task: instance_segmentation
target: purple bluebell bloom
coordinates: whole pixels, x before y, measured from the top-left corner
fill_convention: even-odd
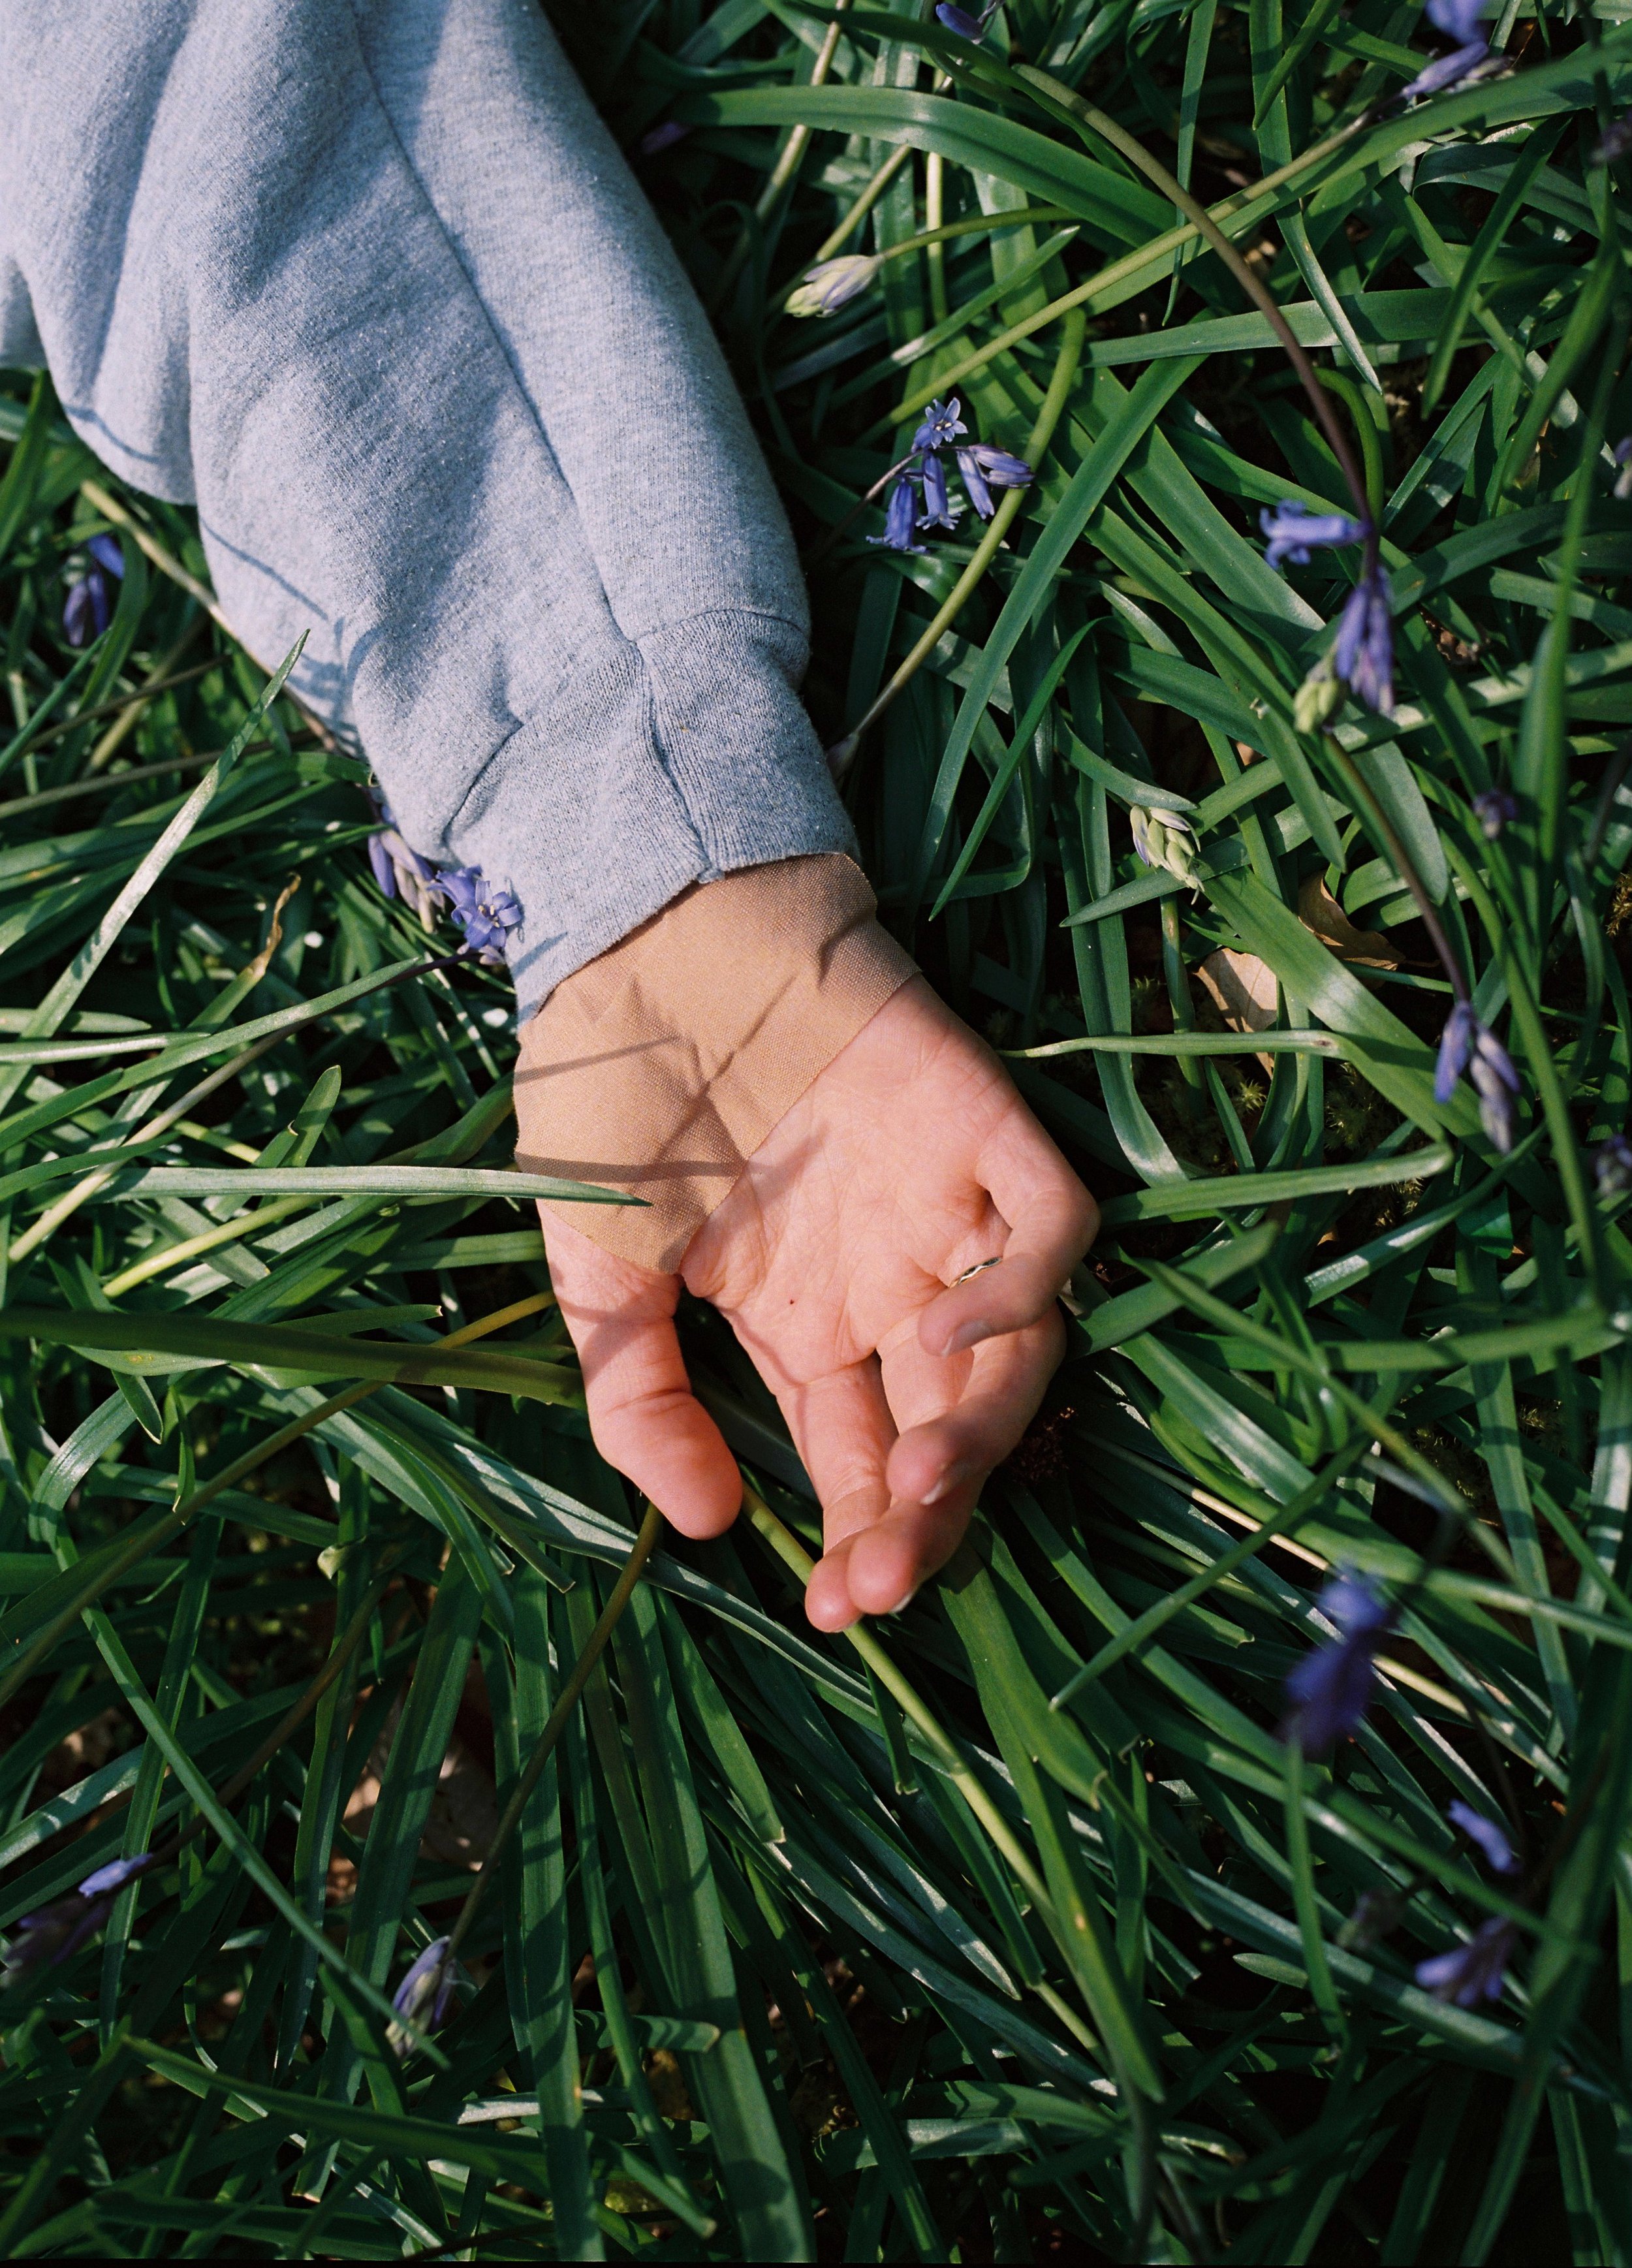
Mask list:
[[[1471,1057],[1478,1027],[1470,1001],[1458,1001],[1444,1026],[1438,1053],[1434,1089],[1436,1101],[1443,1106],[1451,1102],[1457,1083],[1465,1073]]]
[[[1459,1798],[1452,1800],[1446,1809],[1449,1821],[1480,1850],[1495,1873],[1511,1875],[1519,1870],[1520,1862],[1502,1827]]]
[[[1260,512],[1261,526],[1268,541],[1265,563],[1273,569],[1280,569],[1287,560],[1299,565],[1308,563],[1313,549],[1342,547],[1361,541],[1368,532],[1363,523],[1341,512],[1315,513],[1294,500],[1286,500],[1272,510],[1267,507]]]
[[[1466,2009],[1475,2008],[1481,2000],[1494,2001],[1500,1998],[1505,1970],[1515,1939],[1514,1925],[1494,1916],[1481,1924],[1472,1939],[1446,1953],[1419,1962],[1414,1971],[1416,1983],[1438,1999]]]
[[[925,529],[938,526],[952,529],[957,524],[951,507],[944,461],[937,453],[930,452],[924,458],[922,468],[924,509],[918,518],[917,526]]]
[[[923,555],[927,548],[913,541],[916,519],[916,505],[913,477],[904,474],[892,487],[886,508],[886,526],[884,535],[867,538],[870,543],[908,554]]]
[[[389,900],[401,896],[403,902],[413,907],[427,932],[433,929],[437,917],[437,880],[430,864],[413,850],[400,832],[389,804],[376,796],[376,805],[385,826],[368,838],[367,848],[371,871],[383,895]]]
[[[945,402],[933,401],[928,405],[923,420],[913,437],[912,447],[915,451],[931,451],[952,446],[967,430],[960,416],[960,399],[953,397]]]
[[[1338,1628],[1339,1638],[1313,1651],[1294,1667],[1284,1682],[1292,1706],[1282,1729],[1283,1737],[1298,1736],[1307,1753],[1320,1753],[1359,1726],[1370,1701],[1375,1677],[1374,1656],[1393,1620],[1393,1609],[1366,1579],[1349,1571],[1342,1571],[1323,1590],[1317,1603],[1320,1610]]]
[[[947,0],[936,7],[936,16],[943,26],[960,37],[978,42],[982,37],[1001,0],[994,0],[979,16]]]
[[[1033,468],[1026,461],[988,443],[975,443],[957,447],[956,457],[960,475],[975,511],[983,519],[990,519],[995,509],[989,488],[1020,488],[1029,485],[1033,476]]]
[[[1626,500],[1632,493],[1632,435],[1628,435],[1617,443],[1613,453],[1614,460],[1619,468],[1613,490],[1614,494],[1618,500]],[[1632,118],[1628,121],[1628,129],[1632,133]]]
[[[1470,1077],[1478,1096],[1481,1125],[1494,1145],[1504,1155],[1511,1149],[1514,1138],[1513,1101],[1521,1084],[1511,1059],[1490,1030],[1477,1019],[1470,1002],[1459,1001],[1443,1029],[1436,1071],[1435,1099],[1443,1105],[1450,1103],[1458,1082],[1465,1074]]]
[[[657,125],[642,136],[638,145],[639,154],[649,157],[659,154],[685,139],[692,131],[691,127],[680,122],[670,120]]]
[[[398,2014],[423,2031],[435,2031],[445,2022],[453,2003],[457,1988],[457,1967],[448,1957],[449,1938],[443,1934],[425,1948],[408,1969],[393,1995],[393,2005]],[[410,2043],[408,2033],[395,2022],[387,2028],[387,2040],[400,2056]]]
[[[1493,788],[1483,792],[1474,799],[1472,807],[1484,839],[1493,842],[1499,837],[1505,826],[1517,818],[1518,810],[1517,799],[1505,790]]]
[[[1609,1199],[1618,1197],[1632,1187],[1632,1141],[1623,1131],[1611,1135],[1599,1145],[1595,1153],[1595,1174],[1599,1197]]]
[[[85,547],[90,561],[85,573],[70,585],[63,608],[63,627],[70,644],[80,648],[105,632],[112,617],[113,601],[108,578],[121,579],[126,570],[121,544],[113,536],[101,533],[90,538]]]
[[[1408,101],[1424,99],[1459,84],[1489,58],[1489,45],[1481,40],[1470,42],[1430,64],[1400,91],[1400,99]]]
[[[1480,38],[1479,26],[1486,12],[1487,0],[1426,0],[1424,14],[1436,29],[1459,44],[1467,44]]]
[[[1392,620],[1388,581],[1381,566],[1374,563],[1366,569],[1343,609],[1333,652],[1334,670],[1356,697],[1375,712],[1388,718],[1393,714]]]
[[[152,1855],[145,1852],[112,1861],[86,1876],[72,1893],[23,1918],[4,1955],[4,1984],[8,1987],[22,1983],[43,1964],[59,1967],[92,1939],[103,1926],[121,1889],[155,1864]]]
[[[1590,155],[1589,164],[1605,166],[1617,162],[1632,153],[1632,113],[1611,123]]]
[[[454,920],[464,932],[466,948],[488,967],[504,967],[506,933],[522,924],[521,904],[509,890],[489,883],[477,869],[439,870],[436,886],[448,898]]]

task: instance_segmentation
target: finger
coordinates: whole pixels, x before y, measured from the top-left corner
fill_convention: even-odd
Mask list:
[[[933,1506],[977,1487],[992,1468],[1012,1452],[1035,1414],[1048,1381],[1062,1357],[1066,1333],[1056,1307],[1051,1306],[1040,1322],[980,1344],[967,1358],[967,1378],[955,1401],[902,1429],[889,1458],[886,1474],[893,1499]],[[907,1397],[897,1403],[895,1378],[888,1373],[893,1407],[904,1418]]]
[[[884,1474],[895,1436],[875,1359],[866,1361],[781,1393],[780,1403],[823,1507],[825,1550],[807,1587],[806,1610],[817,1628],[838,1631],[856,1619],[857,1611],[850,1603],[843,1572],[850,1542],[885,1515],[890,1501]]]
[[[582,1364],[592,1434],[602,1457],[632,1481],[683,1534],[699,1538],[717,1535],[730,1525],[740,1506],[741,1484],[737,1465],[713,1421],[692,1395],[673,1322],[680,1280],[611,1256],[541,1204],[540,1208],[552,1283]]]
[[[945,1357],[1039,1322],[1052,1307],[1062,1286],[1096,1234],[1099,1216],[1094,1201],[1018,1097],[982,1148],[975,1170],[1009,1228],[997,1266],[987,1268],[932,1300],[918,1319],[921,1342],[930,1352]]]
[[[979,1486],[972,1483],[936,1505],[895,1504],[886,1514],[823,1559],[815,1573],[820,1575],[834,1562],[820,1602],[825,1620],[812,1611],[811,1619],[823,1629],[842,1629],[862,1616],[895,1613],[904,1609],[924,1581],[951,1558],[968,1526]]]

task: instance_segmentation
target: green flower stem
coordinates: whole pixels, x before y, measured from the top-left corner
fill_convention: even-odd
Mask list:
[[[792,129],[754,208],[754,222],[761,225],[770,218],[799,170],[813,131],[807,124],[797,124]],[[710,300],[711,309],[722,308],[734,287],[749,256],[755,233],[754,223],[746,222],[716,284]],[[807,85],[814,89],[825,83],[843,29],[836,16],[849,6],[850,0],[834,0],[835,13],[816,56]]]
[[[649,1501],[640,1529],[612,1591],[560,1694],[505,1807],[481,1867],[449,1935],[445,1960],[452,1962],[468,1933],[504,1851],[520,1821],[526,1805],[616,1625],[626,1609],[663,1528],[663,1516]]]
[[[1272,295],[1210,215],[1142,144],[1114,121],[1045,72],[1024,64],[1016,74],[1128,159],[1187,216],[1271,325],[1300,380],[1340,466],[1359,513],[1370,519],[1366,483],[1320,377]]]
[[[379,1390],[385,1381],[365,1381],[328,1399],[297,1418],[243,1454],[167,1512],[135,1525],[108,1553],[92,1556],[72,1571],[82,1579],[0,1678],[0,1709],[80,1617],[114,1581],[149,1556],[166,1547],[209,1503],[331,1418]],[[440,1343],[445,1348],[469,1344],[553,1302],[553,1293],[535,1293],[447,1335]]]
[[[1440,922],[1437,910],[1397,833],[1357,765],[1334,733],[1327,730],[1323,733],[1330,754],[1343,776],[1356,803],[1364,805],[1370,820],[1387,848],[1391,860],[1410,894],[1459,1002],[1466,1003],[1472,998],[1467,976]]]
[[[1283,1815],[1292,1892],[1311,1995],[1330,2034],[1336,2042],[1347,2040],[1347,2021],[1332,1979],[1312,1877],[1312,1865],[1305,1805],[1305,1765],[1301,1742],[1295,1735],[1285,1743]]]
[[[1024,502],[1026,490],[1013,488],[1003,497],[981,541],[953,590],[921,637],[851,732],[827,753],[835,778],[842,783],[852,764],[863,735],[922,666],[959,614],[984,575]],[[1085,330],[1085,317],[1075,311],[1067,319],[1053,378],[1026,446],[1025,456],[1034,472],[1063,413],[1077,369]]]
[[[915,153],[915,145],[908,142],[898,146],[866,184],[848,212],[816,250],[811,264],[817,264],[835,255]]]
[[[949,1734],[868,1627],[856,1623],[842,1634],[917,1730],[1039,1909],[1051,1911],[1052,1901],[1040,1874]],[[745,1483],[743,1502],[752,1524],[805,1587],[816,1563],[751,1485]]]
[[[224,1245],[236,1242],[322,1199],[308,1197],[291,1197],[268,1202],[253,1211],[236,1213],[232,1218],[192,1237],[147,1255],[103,1284],[102,1288],[109,1298],[117,1298],[138,1284]]]
[[[932,387],[906,399],[875,431],[909,420],[936,395],[957,385],[1023,340],[1045,328],[1071,310],[1089,307],[1099,294],[1143,271],[1200,236],[1208,239],[1206,230],[1192,218],[1114,261],[1068,293],[1035,312],[948,369],[940,371]],[[1362,129],[1357,121],[1208,210],[1207,217],[1213,225],[1253,219],[1253,205],[1334,153]],[[1141,152],[1141,165],[1147,172],[1155,162]],[[1190,210],[1194,202],[1185,192],[1182,210]]]

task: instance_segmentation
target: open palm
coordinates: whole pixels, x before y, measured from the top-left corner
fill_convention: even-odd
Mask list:
[[[687,1535],[716,1535],[734,1519],[741,1496],[736,1465],[717,1428],[689,1390],[672,1320],[681,1284],[724,1313],[777,1400],[824,1507],[825,1550],[806,1594],[812,1622],[836,1631],[864,1614],[897,1610],[957,1547],[985,1474],[1016,1445],[1064,1345],[1055,1297],[1095,1233],[1097,1210],[989,1052],[918,978],[881,1008],[776,1125],[687,1250],[680,1276],[663,1275],[607,1254],[554,1212],[541,1212],[553,1281],[582,1360],[596,1445]]]

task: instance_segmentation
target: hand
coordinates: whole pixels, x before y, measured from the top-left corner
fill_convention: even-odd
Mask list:
[[[672,1320],[682,1281],[724,1313],[776,1398],[824,1508],[825,1550],[807,1588],[807,1612],[818,1628],[839,1631],[863,1615],[899,1610],[958,1546],[985,1476],[1018,1441],[1064,1349],[1056,1296],[1097,1231],[1098,1209],[1018,1097],[999,1062],[918,977],[893,997],[780,1121],[687,1250],[680,1278],[660,1274],[609,1255],[554,1213],[540,1212],[553,1282],[583,1365],[591,1423],[598,1448],[688,1535],[711,1536],[731,1525],[741,1501],[738,1467],[713,1422],[690,1393]],[[999,1255],[1002,1263],[958,1284],[963,1271]]]

